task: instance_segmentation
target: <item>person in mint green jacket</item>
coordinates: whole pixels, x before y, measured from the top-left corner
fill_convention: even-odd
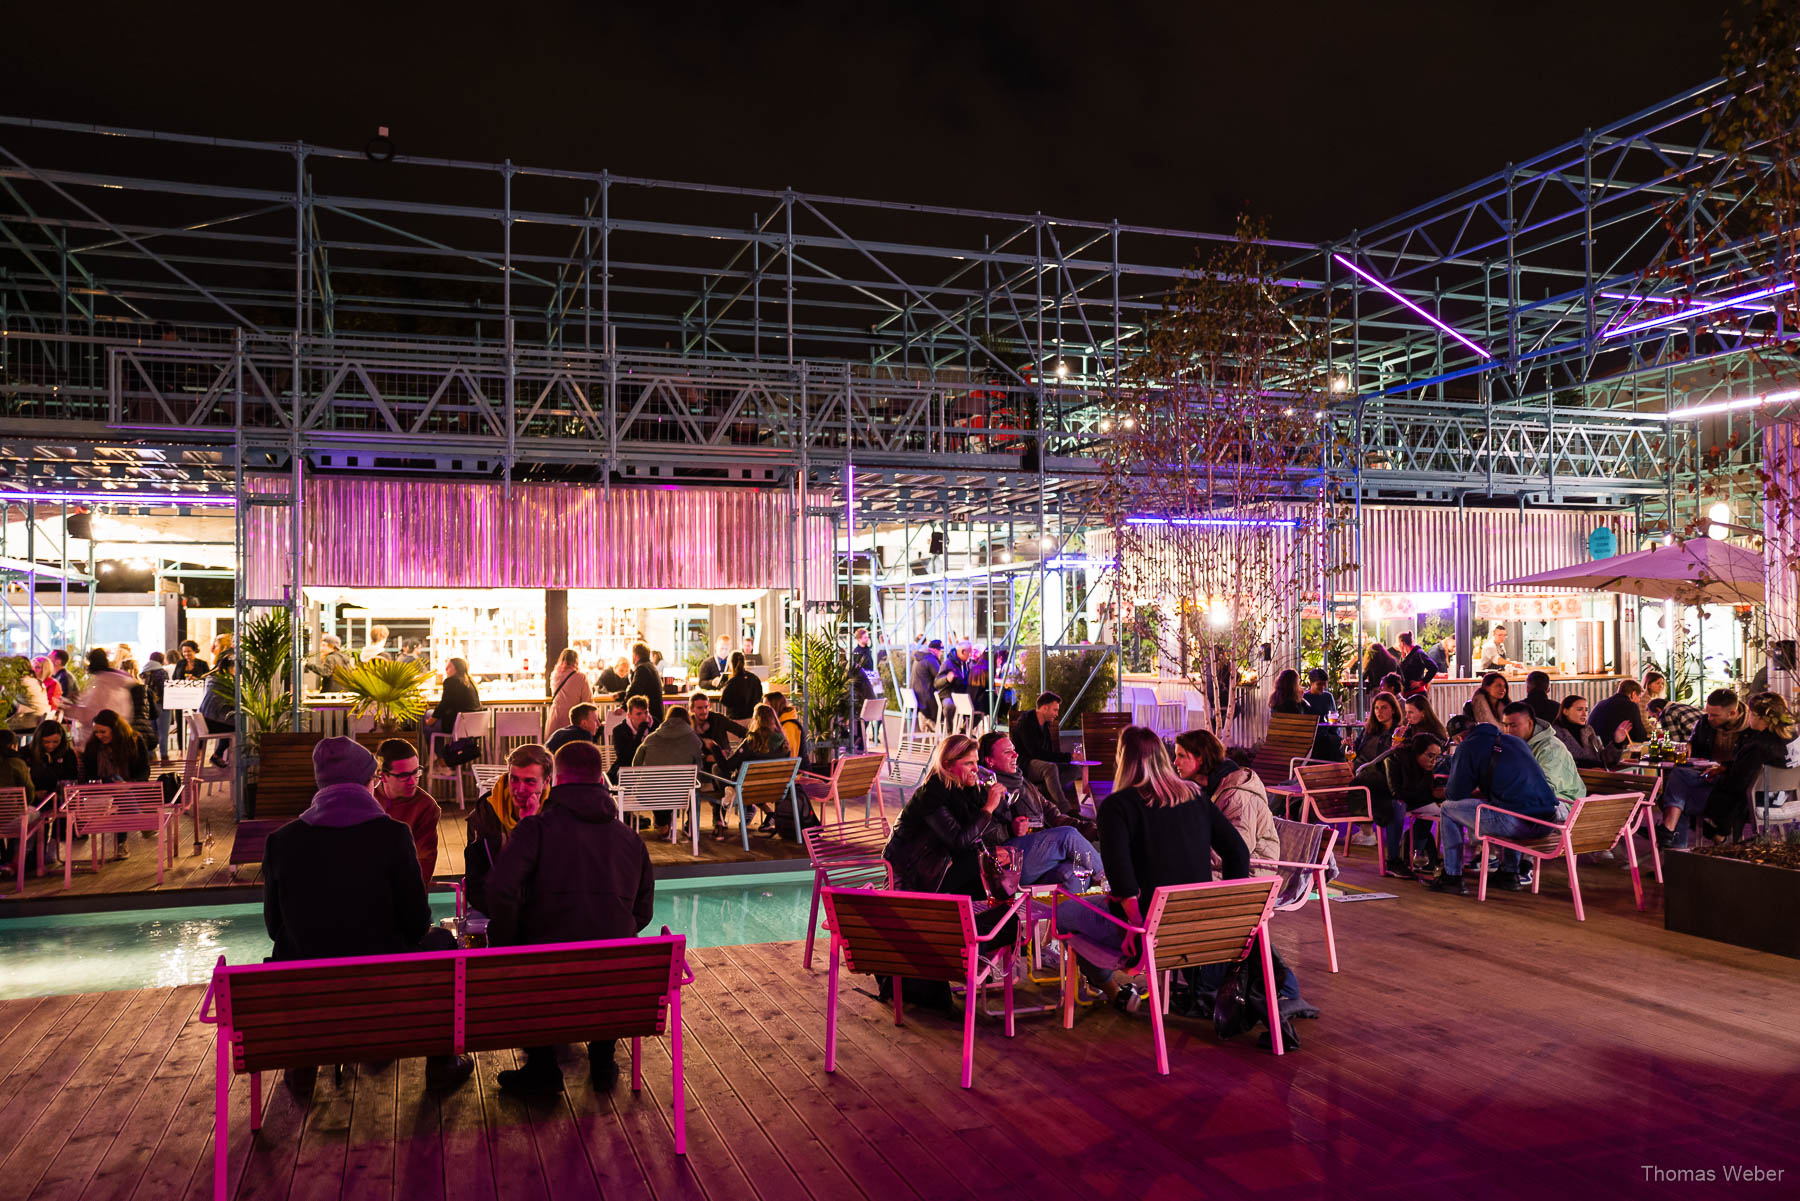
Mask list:
[[[1551,725],[1537,717],[1531,706],[1524,702],[1513,702],[1503,712],[1503,730],[1527,742],[1558,798],[1569,802],[1586,797],[1586,789],[1572,755],[1565,744],[1557,737]]]

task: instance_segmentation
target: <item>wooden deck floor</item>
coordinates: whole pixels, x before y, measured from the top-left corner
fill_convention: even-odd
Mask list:
[[[1658,914],[1633,912],[1623,872],[1588,867],[1589,921],[1575,922],[1554,870],[1541,897],[1445,898],[1396,882],[1401,898],[1336,906],[1343,972],[1325,973],[1314,913],[1281,918],[1277,938],[1324,1017],[1299,1025],[1303,1048],[1278,1060],[1246,1039],[1219,1045],[1208,1028],[1175,1020],[1170,1077],[1154,1075],[1147,1018],[1087,1009],[1069,1032],[1047,1017],[1022,1018],[1011,1042],[990,1022],[978,1029],[975,1089],[956,1088],[960,1023],[921,1013],[900,1030],[872,996],[847,991],[838,1074],[823,1073],[823,968],[803,970],[794,943],[693,951],[698,982],[686,995],[689,1156],[672,1155],[666,1047],[648,1046],[645,1092],[595,1096],[575,1052],[566,1052],[567,1096],[526,1102],[499,1093],[493,1076],[514,1054],[482,1054],[476,1078],[449,1096],[424,1095],[420,1061],[352,1068],[340,1087],[324,1072],[306,1108],[270,1078],[263,1134],[247,1134],[245,1082],[235,1083],[230,1186],[234,1198],[482,1199],[486,1198],[797,1199],[1384,1198],[1792,1196],[1800,1173],[1800,974],[1794,962],[1663,932]],[[200,988],[0,1001],[0,1201],[205,1198],[211,1187],[212,1030],[195,1022]],[[1785,1172],[1764,1187],[1646,1183],[1645,1168],[1719,1170],[1731,1163]]]
[[[228,859],[236,824],[223,791],[201,801],[202,831],[210,830],[214,839],[213,862],[206,866],[204,849],[194,846],[192,819],[183,815],[175,864],[157,884],[154,842],[133,834],[128,844],[130,853],[125,860],[106,860],[98,873],[91,870],[84,855],[85,843],[77,843],[77,862],[72,886],[65,891],[61,868],[39,877],[27,873],[24,897],[19,899],[10,874],[0,876],[0,918],[8,900],[38,900],[70,896],[91,897],[229,887],[233,884],[257,884],[260,879],[258,864],[240,867],[233,878]],[[734,837],[726,842],[711,839],[712,817],[703,804],[700,856],[692,856],[690,842],[669,843],[666,838],[644,838],[657,867],[751,863],[805,858],[804,847],[784,840],[753,834],[748,852],[736,838],[735,817],[731,829]],[[437,876],[446,880],[462,876],[468,811],[446,808],[440,821]]]

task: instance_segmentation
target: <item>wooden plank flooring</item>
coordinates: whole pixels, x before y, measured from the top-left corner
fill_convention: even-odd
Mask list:
[[[645,1044],[645,1091],[595,1095],[580,1050],[563,1049],[567,1094],[529,1101],[500,1093],[493,1079],[517,1054],[482,1053],[476,1077],[451,1095],[426,1094],[420,1060],[323,1070],[306,1106],[267,1075],[265,1130],[249,1136],[247,1080],[233,1080],[229,1191],[237,1199],[555,1199],[831,1201],[842,1198],[1350,1198],[1722,1196],[1744,1186],[1646,1183],[1643,1170],[1755,1165],[1786,1174],[1754,1195],[1793,1195],[1800,1160],[1800,964],[1662,931],[1658,912],[1636,913],[1625,874],[1608,864],[1583,867],[1590,919],[1577,924],[1555,868],[1540,895],[1494,895],[1486,905],[1368,876],[1368,851],[1356,849],[1348,882],[1401,896],[1334,907],[1343,972],[1328,974],[1315,910],[1280,918],[1276,938],[1324,1017],[1298,1025],[1302,1048],[1278,1060],[1246,1038],[1221,1045],[1206,1024],[1171,1020],[1171,1076],[1154,1075],[1148,1017],[1085,1009],[1068,1032],[1051,1016],[1020,1017],[1013,1041],[987,1020],[977,1030],[975,1089],[957,1088],[960,1021],[919,1012],[897,1029],[865,977],[845,977],[838,1072],[823,1073],[824,962],[803,970],[797,943],[693,951],[698,983],[685,994],[689,1155],[672,1155],[667,1044]],[[158,1201],[211,1194],[212,1030],[195,1021],[202,989],[187,987],[0,1002],[0,1201]]]

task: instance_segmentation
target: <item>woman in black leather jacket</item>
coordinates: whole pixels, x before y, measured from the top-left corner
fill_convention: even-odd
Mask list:
[[[950,735],[940,742],[925,778],[904,808],[884,854],[895,870],[896,886],[900,890],[963,894],[985,899],[979,861],[981,847],[998,843],[1004,828],[995,814],[1006,792],[997,781],[984,788],[977,781],[978,741],[962,735]]]

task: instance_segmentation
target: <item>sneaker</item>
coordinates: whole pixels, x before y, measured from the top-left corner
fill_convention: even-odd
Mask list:
[[[1492,886],[1504,891],[1513,892],[1521,891],[1523,886],[1521,882],[1519,873],[1514,871],[1497,871],[1489,874],[1489,881]]]
[[[1658,824],[1655,828],[1655,836],[1658,849],[1663,850],[1676,849],[1676,832]]]
[[[1386,869],[1386,876],[1404,879],[1417,879],[1416,874],[1410,866],[1399,862],[1390,862]]]
[[[1141,986],[1134,983],[1127,983],[1120,988],[1111,1003],[1120,1013],[1134,1014],[1139,1010],[1145,994]]]
[[[1357,846],[1374,846],[1378,843],[1375,834],[1369,830],[1360,828],[1352,835],[1348,845]]]
[[[500,1088],[507,1091],[530,1095],[548,1095],[563,1091],[564,1083],[560,1070],[553,1067],[548,1070],[534,1070],[530,1068],[520,1068],[504,1070],[498,1073],[496,1079]]]
[[[1436,893],[1448,893],[1454,895],[1464,896],[1468,895],[1462,876],[1458,874],[1453,875],[1446,872],[1441,872],[1426,884],[1429,891]]]
[[[1522,868],[1517,874],[1518,881],[1522,889],[1530,889],[1533,882],[1533,869],[1527,868]]]
[[[621,1068],[613,1058],[590,1059],[589,1072],[590,1080],[595,1090],[601,1092],[610,1092],[615,1088],[621,1076]]]

